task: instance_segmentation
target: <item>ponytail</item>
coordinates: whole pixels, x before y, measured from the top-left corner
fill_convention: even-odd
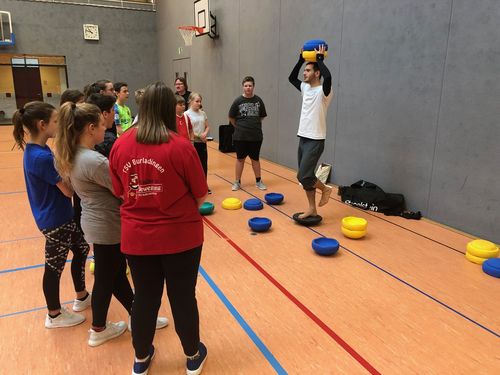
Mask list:
[[[55,143],[56,154],[55,159],[55,165],[58,172],[63,179],[68,180],[72,169],[75,156],[77,151],[79,139],[84,132],[87,125],[91,123],[98,125],[100,119],[101,111],[96,105],[86,103],[76,104],[71,102],[67,102],[60,107],[58,119],[59,126],[56,134]]]
[[[26,143],[25,137],[26,133],[25,128],[32,137],[38,136],[39,130],[36,124],[40,121],[44,121],[48,123],[52,114],[55,109],[52,105],[44,102],[34,101],[35,102],[30,102],[24,105],[24,107],[15,112],[13,116],[13,121],[14,125],[13,136],[17,146],[19,149],[24,150]]]

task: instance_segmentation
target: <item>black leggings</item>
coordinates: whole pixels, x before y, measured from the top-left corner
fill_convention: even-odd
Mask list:
[[[207,147],[206,143],[202,142],[196,142],[195,141],[194,146],[197,152],[202,165],[203,170],[206,178],[207,175],[208,167],[208,156]]]
[[[92,294],[92,311],[93,319],[92,323],[94,327],[104,327],[106,324],[107,315],[112,295],[120,302],[130,315],[134,296],[133,292],[126,274],[127,265],[125,255],[120,252],[120,244],[106,245],[94,244],[94,258],[95,262],[94,277],[95,279]]]
[[[71,273],[75,291],[78,292],[85,290],[85,263],[89,250],[89,246],[83,237],[84,236],[73,219],[72,221],[53,229],[41,230],[46,239],[45,250],[45,268],[43,278],[43,290],[47,304],[48,310],[57,310],[61,308],[60,301],[60,278],[65,266],[69,251],[73,251],[73,258],[71,264]]]
[[[148,256],[139,256],[127,255],[135,288],[135,296],[133,304],[131,321],[133,344],[137,358],[146,358],[149,352],[155,333],[156,321],[165,283],[177,334],[180,339],[184,352],[188,357],[197,353],[200,340],[199,335],[199,319],[197,303],[195,294],[198,271],[201,256],[202,244],[198,247],[184,252],[175,254]]]

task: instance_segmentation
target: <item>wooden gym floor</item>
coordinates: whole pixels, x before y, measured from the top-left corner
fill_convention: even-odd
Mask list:
[[[296,182],[294,171],[263,160],[263,179],[269,190],[285,194],[285,203],[258,212],[222,210],[220,201],[231,196],[245,200],[252,197],[263,198],[265,193],[256,189],[250,165],[246,164],[240,192],[231,192],[235,159],[233,154],[221,154],[213,142],[209,144],[209,184],[214,194],[208,198],[217,206],[214,214],[205,218],[205,240],[198,283],[201,335],[210,352],[203,374],[500,374],[500,281],[483,273],[481,267],[465,260],[464,253],[469,237],[426,220],[414,221],[364,211],[342,204],[334,193],[320,213],[324,219],[320,226],[308,229],[295,224],[290,217],[305,207],[305,195]],[[131,371],[133,354],[130,333],[94,349],[87,345],[91,310],[84,311],[87,321],[74,328],[51,330],[44,329],[45,303],[41,287],[44,241],[33,220],[26,195],[22,167],[22,151],[12,151],[11,126],[0,127],[0,374],[125,374]],[[184,374],[184,359],[172,322],[170,326],[156,333],[157,353],[150,374]],[[350,214],[368,219],[368,235],[362,240],[349,240],[340,233],[340,220]],[[320,235],[339,239],[342,248],[334,257],[319,257],[312,252],[311,241]],[[271,232],[252,235],[246,223],[251,216],[266,216],[273,221]],[[69,304],[74,296],[67,266],[61,284],[61,300]],[[127,313],[113,299],[108,320],[127,320]],[[161,315],[171,317],[167,300],[161,307]],[[88,289],[92,287],[92,275],[87,271]]]

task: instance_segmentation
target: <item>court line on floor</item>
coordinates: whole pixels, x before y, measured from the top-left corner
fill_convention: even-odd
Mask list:
[[[0,195],[12,195],[17,194],[26,193],[26,190],[22,190],[24,191],[20,191],[4,192],[0,192]]]
[[[206,217],[202,217],[205,223],[214,233],[227,242],[232,247],[267,279],[304,313],[318,326],[338,344],[361,365],[372,374],[380,374],[371,364],[358,353],[345,341],[339,336],[315,314],[303,304],[291,293],[261,266],[219,228]]]
[[[15,268],[10,269],[0,270],[0,274],[3,274],[15,272],[27,270],[39,268],[42,268],[46,265],[44,264],[35,264],[37,265],[33,265]],[[89,256],[85,259],[89,260],[93,259],[93,256]],[[67,259],[65,263],[69,263],[73,260],[71,259]]]
[[[0,315],[0,319],[3,318],[11,316],[13,316],[28,313],[38,311],[47,309],[47,306],[42,306],[44,307],[39,307],[31,309],[19,311],[2,315]],[[61,305],[67,305],[73,303],[73,300],[61,303]]]
[[[342,245],[339,246],[343,249],[386,274],[387,275],[402,283],[437,303],[456,314],[497,337],[500,338],[500,334],[478,322],[443,302],[401,278],[379,266],[373,262]],[[283,215],[293,220],[293,218],[273,205],[268,204],[259,197],[244,189],[239,189],[260,200],[271,208],[277,211]],[[310,227],[303,227],[323,237],[327,237],[324,234]],[[214,175],[230,184],[232,182],[217,174],[212,174]]]
[[[346,205],[352,208],[362,212],[373,217],[391,224],[405,230],[443,246],[455,252],[459,253],[463,255],[466,253],[451,246],[434,239],[425,235],[403,226],[386,219],[385,218],[374,214],[368,210],[363,210],[354,206]],[[271,171],[261,166],[261,169],[266,172],[283,179],[297,185],[297,182],[281,175]],[[344,204],[345,203],[338,199],[336,199],[330,196],[331,200]],[[222,153],[226,156],[235,159],[237,158],[233,156],[226,153]],[[213,150],[218,151],[216,148],[208,147]]]
[[[16,239],[8,240],[0,240],[0,244],[10,243],[15,242],[29,240],[41,238],[44,238],[44,236],[34,236],[30,237],[25,237]]]
[[[199,271],[200,273],[221,301],[254,343],[259,350],[264,356],[275,370],[279,374],[288,374],[274,356],[241,315],[234,306],[215,283],[200,264]]]
[[[235,319],[252,341],[258,349],[264,356],[278,374],[282,375],[286,375],[287,373],[280,363],[238,311],[213,280],[200,264],[199,271],[210,287]],[[45,306],[1,315],[0,318],[3,318],[42,310],[48,308]],[[44,267],[44,263],[35,265],[0,271],[0,274]],[[61,304],[63,305],[72,303],[74,301],[69,301]],[[71,262],[70,258],[66,262],[67,263]],[[91,257],[86,258],[91,260]]]

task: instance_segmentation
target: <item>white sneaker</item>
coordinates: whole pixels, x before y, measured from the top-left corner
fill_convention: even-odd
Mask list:
[[[161,329],[165,327],[169,324],[169,322],[168,318],[164,317],[157,317],[156,325],[156,329]],[[128,329],[131,333],[132,332],[131,325],[131,319],[129,315],[128,328]]]
[[[69,327],[77,325],[85,321],[85,317],[80,314],[69,312],[65,307],[61,307],[60,313],[57,317],[51,318],[47,313],[45,323],[45,327],[50,329],[54,328],[58,328]]]
[[[232,191],[236,191],[240,189],[241,187],[240,183],[236,181],[237,182],[234,182],[231,189]]]
[[[82,301],[75,299],[73,305],[73,311],[78,312],[80,312],[86,309],[91,306],[91,293],[88,293],[88,296]]]
[[[261,181],[260,181],[256,183],[256,187],[261,190],[267,190],[267,186]]]
[[[97,332],[92,329],[89,330],[90,335],[89,336],[88,345],[92,347],[98,346],[110,340],[119,336],[124,333],[127,328],[125,321],[120,321],[116,323],[108,322],[106,323],[106,327],[102,332]]]

